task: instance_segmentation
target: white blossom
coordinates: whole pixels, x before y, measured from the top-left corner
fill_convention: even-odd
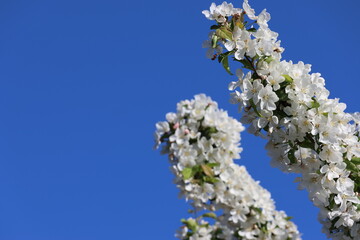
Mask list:
[[[217,239],[234,239],[234,232],[244,239],[300,239],[300,235],[295,225],[288,220],[285,213],[276,211],[274,203],[269,192],[260,186],[258,182],[251,178],[244,166],[240,166],[234,163],[233,159],[240,158],[240,132],[245,129],[240,122],[228,116],[227,112],[218,108],[217,103],[203,94],[195,95],[195,100],[187,100],[179,102],[177,106],[177,113],[168,114],[170,121],[157,123],[156,141],[160,140],[168,151],[170,161],[175,178],[175,182],[180,189],[182,195],[197,209],[209,211],[222,210],[222,214],[216,217],[214,225],[206,224],[200,219],[189,219],[184,222],[185,226],[177,233],[177,237],[181,239],[212,239],[216,234]],[[270,227],[265,231],[258,227],[266,224]],[[189,225],[198,225],[191,229]],[[221,234],[215,229],[221,229]]]

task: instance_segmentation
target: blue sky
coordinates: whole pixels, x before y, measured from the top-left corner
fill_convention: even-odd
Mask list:
[[[166,112],[175,111],[175,103],[199,93],[207,93],[234,117],[239,117],[235,106],[229,104],[228,83],[233,80],[219,65],[205,58],[205,50],[201,48],[202,41],[206,39],[211,23],[202,16],[201,11],[208,8],[212,1],[158,1],[138,0],[133,2],[109,0],[96,1],[86,0],[3,0],[0,4],[0,70],[0,240],[59,240],[172,239],[181,218],[187,217],[187,206],[183,199],[178,198],[166,158],[152,149],[154,124],[163,119]],[[270,28],[279,33],[285,50],[284,58],[296,62],[300,60],[313,65],[313,71],[322,73],[332,97],[338,97],[347,104],[349,112],[360,111],[358,71],[360,64],[358,1],[312,0],[295,1],[283,0],[254,0],[249,3],[259,12],[266,7],[271,14]],[[244,164],[255,179],[260,180],[263,186],[271,191],[279,209],[285,210],[295,221],[305,240],[326,239],[317,220],[317,211],[307,198],[306,192],[297,190],[293,175],[287,175],[270,167],[264,148],[264,141],[244,133],[242,144],[245,150],[239,163]]]

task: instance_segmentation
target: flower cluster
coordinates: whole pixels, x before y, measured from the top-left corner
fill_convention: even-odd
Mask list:
[[[260,186],[247,172],[245,167],[235,164],[232,160],[240,157],[240,132],[245,129],[240,122],[228,116],[227,112],[219,109],[216,102],[202,94],[195,96],[194,100],[181,101],[177,106],[177,113],[168,113],[166,117],[167,121],[157,123],[156,140],[158,146],[162,144],[163,148],[162,152],[168,154],[177,185],[184,197],[191,202],[192,206],[198,211],[207,211],[203,217],[211,217],[215,219],[215,225],[210,225],[201,218],[184,220],[184,227],[177,236],[181,239],[216,239],[301,239],[296,227],[282,211],[276,211],[269,192]]]
[[[235,71],[239,81],[230,83],[229,88],[232,92],[232,102],[237,103],[244,111],[241,122],[249,125],[249,131],[254,134],[268,139],[267,150],[272,159],[271,164],[286,172],[300,173],[301,177],[297,179],[300,188],[307,189],[310,199],[320,210],[319,219],[327,236],[336,239],[360,239],[360,213],[358,209],[360,202],[359,198],[360,186],[360,169],[359,114],[349,114],[344,112],[346,105],[337,99],[329,99],[329,92],[325,87],[325,81],[319,73],[310,73],[311,65],[300,62],[296,63],[281,60],[281,54],[284,50],[277,39],[278,34],[270,30],[268,26],[270,15],[264,10],[257,17],[254,11],[245,0],[242,10],[227,10],[227,12],[235,12],[232,16],[224,15],[225,21],[218,21],[212,26],[210,51],[224,47],[227,51],[223,53],[217,52],[212,58],[217,58],[230,73],[228,58],[233,55],[234,61],[241,63],[244,69],[250,70],[245,74],[241,69]],[[255,22],[248,24],[245,19],[246,14],[249,20]],[[208,19],[212,19],[211,15],[203,12]],[[222,17],[217,16],[216,20]]]

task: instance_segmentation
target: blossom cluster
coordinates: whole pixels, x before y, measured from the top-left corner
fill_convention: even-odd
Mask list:
[[[215,219],[214,225],[210,225],[201,218],[184,220],[184,226],[178,234],[179,239],[224,239],[228,240],[237,239],[300,239],[299,232],[288,216],[282,211],[276,211],[269,192],[263,188],[249,175],[244,166],[240,166],[234,163],[233,159],[240,158],[240,132],[244,130],[243,124],[228,116],[227,112],[219,109],[217,103],[212,101],[210,97],[201,94],[195,96],[195,99],[182,101],[177,104],[177,113],[169,113],[165,116],[167,121],[157,123],[155,135],[157,146],[162,145],[162,152],[168,154],[172,171],[175,176],[175,182],[184,197],[191,202],[192,206],[198,211],[206,211],[204,217],[211,217]]]
[[[281,60],[281,54],[284,50],[280,45],[278,34],[270,30],[268,26],[270,15],[264,10],[257,16],[246,0],[243,4],[243,10],[236,9],[230,10],[228,2],[218,6],[212,5],[212,11],[202,11],[209,20],[217,20],[216,24],[211,27],[210,39],[203,45],[209,47],[208,56],[213,59],[218,58],[226,70],[231,74],[228,59],[232,55],[233,60],[242,64],[243,69],[248,69],[247,74],[240,69],[236,71],[238,80],[229,84],[233,103],[237,103],[243,111],[241,122],[250,125],[248,129],[251,133],[269,139],[266,148],[271,159],[271,164],[286,172],[300,173],[301,177],[297,179],[299,187],[308,191],[310,200],[320,209],[319,220],[323,225],[323,231],[330,237],[334,239],[360,239],[360,213],[358,209],[360,205],[359,195],[360,189],[360,152],[359,129],[360,115],[345,113],[346,105],[338,100],[329,98],[329,92],[325,87],[325,81],[319,73],[311,73],[311,65],[301,62],[295,63],[288,61]],[[221,13],[225,5],[228,13],[234,12],[234,15],[223,15],[226,21],[217,21],[222,16],[212,15]],[[245,16],[253,22],[248,25]]]

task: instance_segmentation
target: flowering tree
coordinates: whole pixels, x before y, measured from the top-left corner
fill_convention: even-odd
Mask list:
[[[281,55],[284,50],[277,39],[278,34],[270,30],[268,24],[271,15],[264,10],[257,16],[246,0],[243,4],[243,9],[234,8],[232,4],[224,3],[217,6],[213,3],[209,9],[203,12],[207,19],[216,21],[209,35],[209,40],[205,41],[203,47],[208,47],[207,56],[213,60],[218,59],[228,73],[232,74],[229,65],[229,57],[241,65],[242,69],[236,70],[237,81],[231,82],[229,86],[232,98],[232,102],[238,104],[242,112],[242,123],[247,124],[249,132],[268,140],[266,148],[271,159],[271,164],[285,172],[301,173],[301,177],[297,179],[299,187],[308,191],[310,200],[320,209],[319,219],[323,226],[323,232],[333,239],[360,239],[360,202],[359,198],[360,186],[360,138],[359,131],[360,115],[345,113],[346,105],[337,99],[329,99],[329,92],[325,87],[325,81],[319,73],[310,73],[311,65],[301,62],[283,61]]]
[[[239,64],[241,68],[235,71],[238,79],[229,84],[232,102],[238,105],[242,113],[241,122],[247,125],[250,133],[268,140],[266,148],[271,159],[271,165],[279,168],[284,172],[299,173],[299,188],[308,190],[310,201],[320,209],[319,220],[323,225],[323,231],[329,238],[341,240],[360,239],[360,129],[360,113],[345,113],[346,105],[337,99],[329,99],[329,92],[325,87],[325,81],[319,73],[311,73],[311,65],[282,60],[283,49],[280,44],[277,33],[270,30],[268,24],[271,15],[264,10],[258,16],[250,6],[248,0],[244,0],[243,10],[225,2],[220,5],[212,4],[209,10],[202,11],[207,18],[216,22],[211,28],[208,40],[204,42],[203,47],[208,48],[206,55],[213,60],[217,59],[228,73],[233,75],[229,65],[229,58]],[[239,145],[240,133],[243,129],[242,125],[217,108],[217,104],[204,95],[197,95],[193,101],[183,101],[178,104],[178,112],[167,114],[167,121],[158,123],[156,137],[158,145],[163,144],[163,152],[168,154],[177,185],[185,198],[190,201],[195,211],[205,212],[200,217],[183,220],[184,225],[177,236],[181,239],[301,239],[295,226],[283,212],[276,211],[269,193],[251,178],[244,167],[234,164],[233,159],[238,158],[241,151]],[[209,217],[214,220],[205,221]]]
[[[289,217],[282,211],[276,211],[269,192],[260,186],[258,182],[254,181],[243,166],[239,166],[233,162],[233,158],[238,158],[241,151],[240,144],[240,132],[245,129],[240,122],[228,116],[227,112],[220,110],[215,102],[205,95],[195,95],[195,100],[180,101],[177,106],[177,113],[168,113],[166,117],[167,121],[156,123],[156,139],[157,147],[162,144],[162,153],[168,154],[172,171],[175,176],[175,183],[180,190],[181,195],[190,202],[196,212],[204,212],[200,217],[183,220],[184,225],[176,236],[180,239],[198,240],[225,239],[264,239],[293,240],[300,239],[300,235],[295,225],[291,222]],[[204,218],[212,218],[211,222],[205,221]]]

